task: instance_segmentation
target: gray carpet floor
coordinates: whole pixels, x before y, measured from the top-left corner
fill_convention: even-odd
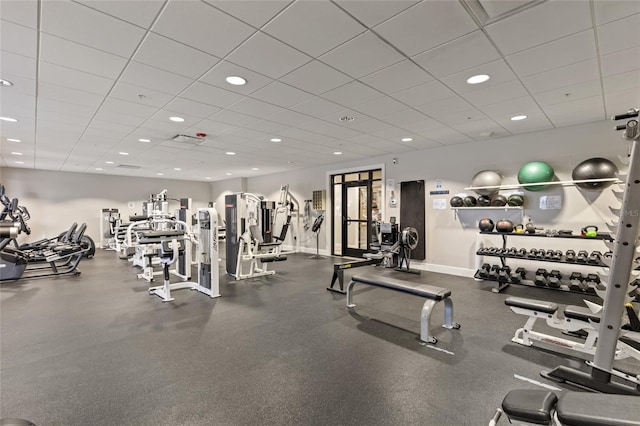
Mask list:
[[[452,289],[456,320],[462,324],[460,331],[441,328],[444,306],[435,305],[431,330],[439,341],[435,348],[419,341],[421,298],[382,289],[362,287],[355,292],[356,309],[347,310],[344,296],[326,291],[336,259],[313,260],[307,255],[291,255],[288,261],[274,264],[277,275],[235,282],[224,274],[224,262],[220,262],[222,298],[213,299],[189,290],[175,291],[173,302],[166,303],[147,293],[148,283],[135,277],[137,271],[113,252],[98,251],[95,258],[80,263],[81,276],[0,283],[0,340],[1,344],[0,417],[27,418],[39,426],[56,425],[486,425],[505,394],[513,388],[541,388],[518,379],[516,375],[564,388],[540,377],[539,372],[561,364],[582,367],[582,361],[541,348],[528,348],[509,342],[515,330],[524,324],[525,318],[513,313],[503,303],[510,294],[579,305],[581,296],[513,285],[501,294],[491,293],[492,283],[428,272],[412,275],[368,266],[345,273],[381,274]]]

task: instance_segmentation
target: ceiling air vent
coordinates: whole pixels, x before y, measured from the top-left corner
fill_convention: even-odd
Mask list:
[[[137,165],[119,164],[121,165],[116,166],[117,168],[130,169],[139,169],[142,167]]]
[[[199,145],[206,141],[204,137],[186,135],[182,134],[178,134],[172,138],[172,141],[180,143],[188,144],[193,145]]]

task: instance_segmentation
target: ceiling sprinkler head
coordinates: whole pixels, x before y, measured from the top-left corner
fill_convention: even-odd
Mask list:
[[[347,123],[347,122],[351,122],[355,120],[355,118],[351,116],[344,116],[340,118],[340,121]]]

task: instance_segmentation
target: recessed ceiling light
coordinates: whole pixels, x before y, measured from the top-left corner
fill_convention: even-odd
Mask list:
[[[112,161],[105,161],[106,164],[114,164],[114,162]]]
[[[336,151],[332,153],[335,155],[342,155],[342,152],[340,151]]]
[[[271,138],[270,141],[273,142],[282,142],[282,139],[278,138]]]
[[[0,85],[3,86],[8,87],[13,85],[14,84],[10,81],[4,79],[0,79]]]
[[[175,122],[184,122],[185,120],[184,118],[175,116],[173,116],[168,119]]]
[[[229,151],[224,154],[228,155],[232,156],[237,154],[234,152]]]
[[[130,154],[127,152],[119,152],[119,155],[127,156]]]
[[[236,85],[238,86],[246,84],[246,79],[243,78],[238,76],[230,76],[226,78],[226,80],[227,82],[232,85]]]
[[[102,171],[103,169],[104,168],[96,167],[95,170],[98,171]]]
[[[23,142],[19,139],[9,138],[5,139],[10,142]]]
[[[477,84],[485,82],[489,80],[491,76],[483,74],[479,74],[481,75],[475,75],[467,79],[467,83],[470,84]]]
[[[9,117],[0,116],[0,120],[3,121],[12,122],[16,122],[19,120]]]
[[[176,171],[181,171],[182,169],[177,167],[173,169]]]
[[[147,143],[152,141],[149,139],[143,138],[138,139],[139,142],[142,142]]]
[[[157,173],[158,176],[163,176],[163,173]]]
[[[527,115],[518,115],[510,118],[511,121],[518,121],[523,120],[527,118]]]
[[[24,164],[24,162],[22,161],[15,161],[15,164]]]
[[[18,152],[11,152],[12,155],[22,156],[23,154],[24,153]]]
[[[230,176],[233,174],[231,173],[225,173],[225,175]]]
[[[212,178],[210,177],[205,177],[205,179],[209,180]]]
[[[254,171],[258,171],[260,169],[255,167],[251,169]]]
[[[413,138],[408,137],[406,138],[402,138],[401,141],[404,142],[409,142],[413,141]]]

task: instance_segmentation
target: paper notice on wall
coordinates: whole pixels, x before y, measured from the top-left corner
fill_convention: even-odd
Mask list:
[[[542,210],[557,210],[561,209],[562,203],[562,196],[540,196],[539,208]]]
[[[447,205],[447,200],[443,198],[436,198],[438,199],[433,199],[433,209],[436,210],[442,210],[446,209]]]

